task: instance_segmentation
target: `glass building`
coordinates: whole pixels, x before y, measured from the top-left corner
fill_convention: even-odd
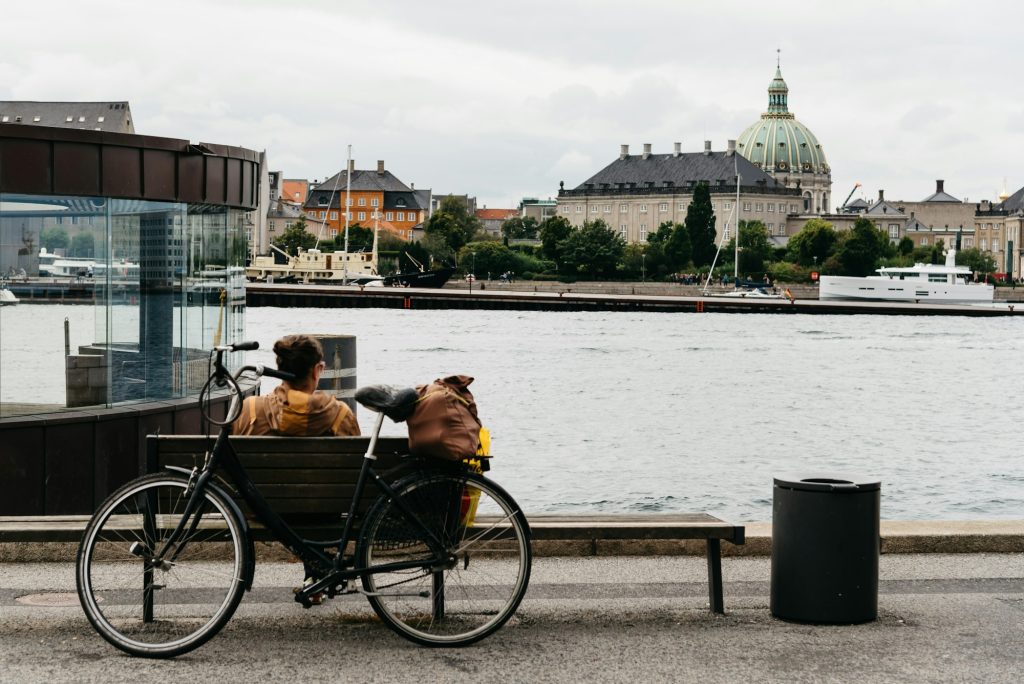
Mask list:
[[[207,376],[210,347],[244,338],[246,232],[259,199],[259,153],[242,148],[108,132],[4,124],[0,126],[0,289],[0,462],[0,515],[87,512],[106,492],[138,472],[138,461],[146,433],[196,433],[201,429],[195,399]],[[63,479],[77,487],[54,486]]]

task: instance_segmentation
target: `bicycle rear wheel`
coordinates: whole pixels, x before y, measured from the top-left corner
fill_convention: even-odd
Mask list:
[[[245,533],[229,502],[213,490],[206,490],[200,503],[198,522],[193,514],[177,546],[160,561],[153,560],[183,516],[190,495],[186,478],[173,474],[155,474],[134,480],[110,495],[90,521],[78,551],[76,579],[80,602],[91,624],[110,644],[132,655],[148,657],[172,657],[194,649],[216,634],[233,614],[243,595],[245,569],[251,561]]]
[[[466,473],[417,474],[397,484],[395,498],[381,497],[367,515],[357,551],[357,566],[370,571],[362,577],[362,585],[375,612],[391,629],[414,642],[429,646],[464,646],[484,638],[503,626],[516,611],[528,587],[532,558],[527,520],[514,500],[497,485],[476,474]],[[395,499],[400,499],[445,547],[449,561],[441,566],[425,541],[425,535],[398,506]],[[393,562],[424,563],[409,569],[373,573],[374,568]]]

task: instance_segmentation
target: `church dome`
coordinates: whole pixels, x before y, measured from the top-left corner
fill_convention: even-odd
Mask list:
[[[767,172],[822,174],[830,174],[830,169],[822,147],[812,132],[788,111],[788,88],[781,75],[781,71],[778,67],[769,88],[769,107],[759,120],[746,128],[737,139],[737,151],[756,166]]]

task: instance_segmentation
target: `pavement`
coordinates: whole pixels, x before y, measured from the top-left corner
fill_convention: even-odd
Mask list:
[[[1019,682],[1024,661],[1024,555],[1017,553],[895,553],[881,556],[878,620],[844,627],[783,622],[769,614],[770,557],[734,556],[723,558],[726,616],[707,611],[706,562],[697,556],[536,557],[529,591],[516,617],[500,632],[473,646],[461,649],[425,649],[403,640],[378,622],[361,596],[342,597],[306,611],[293,602],[290,588],[300,581],[300,565],[270,561],[257,565],[256,585],[223,632],[198,650],[168,662],[125,657],[93,633],[76,601],[72,563],[0,563],[0,682],[112,682],[171,677],[185,681],[248,682],[259,680],[393,682],[786,682]]]

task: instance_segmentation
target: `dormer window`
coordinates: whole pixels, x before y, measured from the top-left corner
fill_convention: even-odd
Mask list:
[[[100,123],[103,123],[105,119],[105,117],[103,116],[99,116],[97,120],[99,124]]]

